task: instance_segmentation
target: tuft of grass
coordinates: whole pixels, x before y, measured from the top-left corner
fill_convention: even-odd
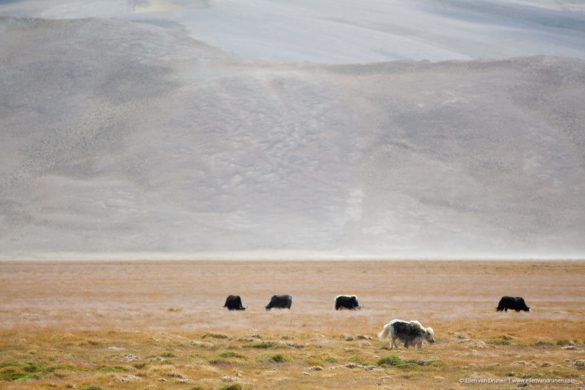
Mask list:
[[[265,349],[274,348],[278,345],[273,342],[266,341],[263,341],[259,342],[251,343],[244,345],[244,348],[248,348]]]
[[[0,379],[6,381],[14,381],[27,377],[28,375],[27,373],[23,372],[18,368],[10,367],[6,368],[4,368],[0,370]]]
[[[71,370],[75,369],[75,367],[71,365],[63,364],[56,364],[58,365],[54,365],[47,368],[47,371],[51,373],[57,370]]]
[[[230,351],[226,351],[219,354],[219,357],[224,358],[245,358],[245,356],[240,354],[236,352]]]
[[[290,360],[289,358],[281,354],[276,354],[271,356],[270,356],[269,360],[276,363],[282,363],[286,362]]]
[[[376,363],[379,366],[390,366],[399,368],[403,369],[407,369],[417,367],[421,364],[414,362],[406,361],[402,360],[399,356],[393,355],[388,355],[377,360]]]
[[[370,361],[366,358],[362,356],[358,355],[354,355],[350,357],[349,357],[348,361],[352,363],[354,363],[362,365],[370,365]]]
[[[0,371],[0,379],[10,381],[21,381],[31,379],[40,379],[60,369],[73,369],[74,367],[70,365],[55,365],[47,367],[41,363],[35,362],[28,362],[22,366],[18,361],[11,360],[13,361],[4,362]]]
[[[333,364],[338,362],[338,359],[337,359],[333,357],[327,357],[322,360],[328,363],[332,363]]]
[[[551,347],[555,345],[552,341],[544,340],[540,340],[536,342],[532,345],[539,347]]]
[[[127,372],[128,370],[127,368],[119,366],[98,366],[97,369],[97,371],[104,373],[119,372]]]
[[[101,387],[92,385],[88,385],[80,388],[80,390],[104,390]]]
[[[322,365],[322,360],[319,358],[312,356],[305,359],[306,364],[310,366],[318,366]]]
[[[235,383],[236,384],[231,384],[222,386],[220,389],[221,390],[241,390],[243,389],[242,385]]]
[[[15,360],[9,360],[11,361],[0,362],[0,370],[1,368],[10,367],[17,367],[21,365]]]
[[[141,369],[145,368],[146,364],[147,363],[136,363],[132,365],[134,366],[132,367],[138,368],[136,369]]]
[[[489,344],[496,345],[501,345],[505,346],[513,344],[511,342],[512,338],[508,336],[499,336],[501,337],[494,338],[488,341]]]
[[[203,338],[202,339],[210,338],[219,339],[226,339],[229,337],[226,335],[214,333],[207,333],[201,337]]]
[[[384,365],[389,366],[397,366],[401,364],[403,364],[403,362],[401,358],[395,355],[388,355],[377,360],[376,363],[379,367]]]
[[[176,357],[176,355],[170,352],[166,352],[160,355],[160,356],[164,358],[172,358]]]

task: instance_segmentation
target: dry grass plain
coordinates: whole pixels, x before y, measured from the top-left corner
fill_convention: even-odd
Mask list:
[[[0,262],[0,389],[45,389],[52,388],[103,389],[398,389],[497,389],[518,388],[514,380],[524,379],[528,388],[582,388],[585,380],[585,262],[449,262],[443,261],[365,262],[212,262],[208,261],[178,262]],[[416,319],[435,330],[437,342],[417,350],[400,348],[392,351],[375,337],[385,323],[395,318]],[[503,295],[523,296],[533,310],[529,313],[496,313],[497,300]],[[340,293],[358,294],[363,310],[334,312],[332,299]],[[266,312],[263,307],[274,293],[293,294],[292,310]],[[239,293],[248,309],[244,312],[229,312],[222,308],[226,295]],[[463,378],[499,379],[501,384],[460,383]],[[535,384],[535,380],[557,380],[564,383]]]

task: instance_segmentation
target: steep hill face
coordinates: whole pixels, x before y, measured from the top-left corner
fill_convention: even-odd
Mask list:
[[[585,251],[585,109],[585,61],[542,56],[502,60],[430,63],[409,61],[360,65],[284,65],[238,60],[193,39],[185,31],[144,23],[104,19],[51,20],[0,18],[0,257],[63,256],[81,253],[136,256],[142,253],[187,254],[275,252],[402,257],[531,256],[582,256]]]

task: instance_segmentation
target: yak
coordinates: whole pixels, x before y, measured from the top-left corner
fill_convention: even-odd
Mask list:
[[[499,311],[515,310],[516,312],[523,311],[530,311],[530,307],[528,307],[522,297],[517,297],[503,296],[500,300],[496,310]]]
[[[285,309],[290,309],[292,304],[292,296],[288,295],[273,295],[270,301],[266,307],[265,306],[266,310],[269,310],[273,308]]]
[[[353,295],[349,296],[344,295],[340,295],[336,297],[335,302],[335,310],[347,309],[352,310],[360,309],[361,308],[357,299],[357,296]]]
[[[433,329],[429,327],[427,328],[423,327],[419,321],[404,321],[397,319],[395,319],[386,324],[383,329],[378,335],[381,341],[391,335],[391,349],[397,347],[396,340],[400,340],[404,343],[404,347],[409,348],[410,346],[414,346],[418,349],[422,348],[423,339],[433,344],[435,342]]]
[[[243,307],[241,297],[238,295],[229,295],[226,299],[224,306],[225,307],[229,310],[247,310],[245,309],[247,308]]]

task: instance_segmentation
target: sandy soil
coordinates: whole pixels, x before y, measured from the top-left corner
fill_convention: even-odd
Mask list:
[[[0,387],[24,388],[77,386],[92,383],[108,388],[192,388],[218,388],[237,382],[248,388],[306,388],[366,388],[403,387],[470,388],[478,385],[457,383],[459,379],[471,376],[584,379],[578,361],[585,359],[585,262],[171,262],[6,262],[0,263]],[[391,351],[375,337],[385,323],[393,318],[416,319],[435,329],[438,342],[419,351]],[[499,313],[494,310],[501,295],[523,296],[532,308],[531,313]],[[127,353],[135,356],[149,371],[126,364],[117,372],[88,371],[79,367],[106,366]],[[65,374],[45,369],[42,374],[12,377],[2,372],[38,372],[23,366],[31,361],[66,365]],[[363,310],[335,312],[333,298],[342,293],[358,294]],[[433,364],[398,368],[375,364],[381,357],[391,354],[415,361],[422,359]],[[263,309],[272,294],[292,294],[293,309],[267,312]],[[245,312],[229,312],[222,307],[227,294],[239,294],[248,308]],[[267,350],[246,347],[255,338],[272,341]],[[242,353],[242,360],[217,357],[224,351]],[[153,361],[166,353],[172,355],[172,365]],[[283,354],[285,362],[271,362],[273,354]],[[169,367],[181,371],[180,376],[167,376]],[[508,388],[516,385],[500,384],[488,388]],[[339,368],[349,363],[358,364],[358,368]],[[532,385],[562,388],[574,385]],[[129,375],[137,380],[125,380],[119,375]],[[166,348],[154,340],[166,339]],[[317,364],[323,371],[310,371]],[[218,365],[214,359],[228,361]]]

